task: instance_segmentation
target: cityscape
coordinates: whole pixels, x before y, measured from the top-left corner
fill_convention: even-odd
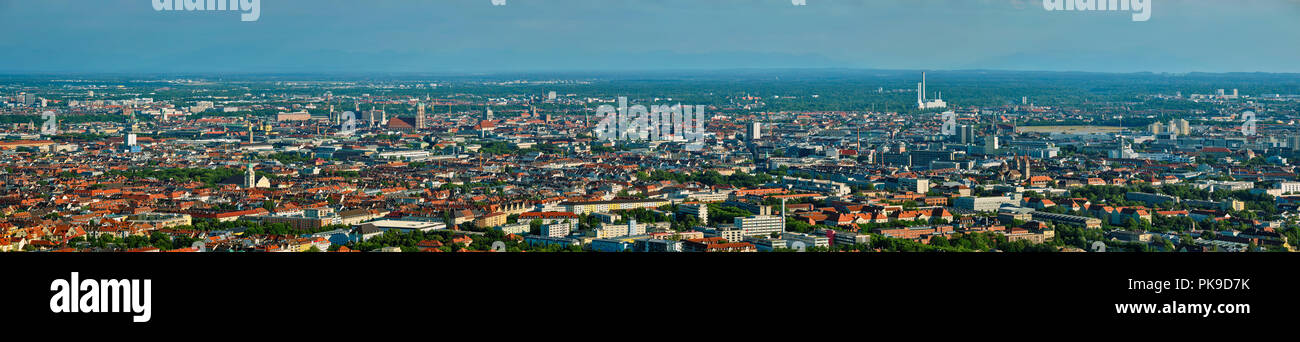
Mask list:
[[[1296,29],[1297,2],[1025,1],[634,1],[526,1],[370,2],[117,0],[59,3],[0,1],[0,22],[15,33],[0,39],[0,252],[213,252],[432,253],[955,252],[983,253],[1294,252],[1300,235],[1300,49],[1284,40]]]
[[[1300,78],[1290,75],[1126,74],[954,71],[775,70],[754,74],[725,72],[678,76],[586,73],[477,76],[406,75],[384,79],[302,75],[78,78],[19,76],[0,78],[0,172],[5,190],[0,199],[0,250],[16,252],[1125,252],[1294,252],[1300,191],[1296,167],[1300,152]]]

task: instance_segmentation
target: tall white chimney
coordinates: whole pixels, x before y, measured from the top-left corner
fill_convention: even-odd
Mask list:
[[[923,100],[928,99],[928,96],[926,84],[926,74],[927,73],[923,72],[922,89],[923,96]]]

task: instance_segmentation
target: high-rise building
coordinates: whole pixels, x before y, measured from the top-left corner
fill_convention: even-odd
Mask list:
[[[984,137],[984,141],[983,150],[984,154],[988,155],[995,154],[999,148],[999,144],[998,137],[993,135],[989,135]]]
[[[958,131],[957,137],[957,142],[961,144],[973,144],[976,138],[975,125],[960,125]]]
[[[1238,89],[1233,89],[1232,94],[1228,95],[1225,91],[1225,89],[1217,89],[1215,96],[1220,99],[1236,99],[1240,97]]]
[[[130,153],[140,152],[141,150],[137,143],[137,134],[134,126],[127,129],[127,132],[124,137],[123,151]]]
[[[1149,125],[1148,126],[1148,130],[1152,133],[1150,134],[1157,135],[1163,133],[1164,133],[1165,129],[1163,124],[1159,122],[1155,122]]]
[[[494,120],[494,114],[490,107],[489,107],[485,109],[483,120],[486,121],[490,121]]]
[[[761,124],[762,123],[758,122],[751,123],[749,131],[747,135],[750,141],[756,141],[761,139]]]
[[[930,183],[929,179],[921,178],[902,178],[898,180],[899,190],[912,191],[912,192],[924,194],[929,192],[930,188]]]

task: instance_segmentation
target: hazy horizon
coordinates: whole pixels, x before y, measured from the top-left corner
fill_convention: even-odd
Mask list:
[[[1300,19],[1300,0],[1152,0],[1151,19],[1139,22],[1124,11],[1045,11],[1040,0],[933,0],[899,1],[807,0],[807,6],[793,6],[789,0],[508,0],[507,6],[493,6],[489,0],[453,0],[433,2],[402,0],[268,0],[260,2],[260,19],[244,23],[236,11],[154,11],[150,0],[48,1],[0,0],[0,25],[8,34],[0,36],[0,73],[11,74],[485,74],[616,72],[680,72],[746,70],[914,70],[1139,73],[1300,73]]]

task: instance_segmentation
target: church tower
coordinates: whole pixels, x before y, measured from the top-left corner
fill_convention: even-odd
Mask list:
[[[1021,173],[1025,180],[1029,180],[1031,176],[1030,174],[1031,166],[1031,160],[1027,155],[1018,157],[1018,164],[1021,168]]]
[[[416,130],[424,130],[426,127],[426,115],[425,104],[421,103],[417,107],[417,114],[415,120],[415,125]]]
[[[368,122],[368,127],[375,127],[375,121],[376,109],[372,104],[372,108],[370,112],[366,115]]]
[[[256,187],[256,175],[254,169],[254,164],[249,162],[246,174],[245,187],[250,189]]]
[[[340,125],[339,120],[340,116],[335,110],[335,106],[332,104],[330,104],[329,113],[329,121],[335,125]]]

